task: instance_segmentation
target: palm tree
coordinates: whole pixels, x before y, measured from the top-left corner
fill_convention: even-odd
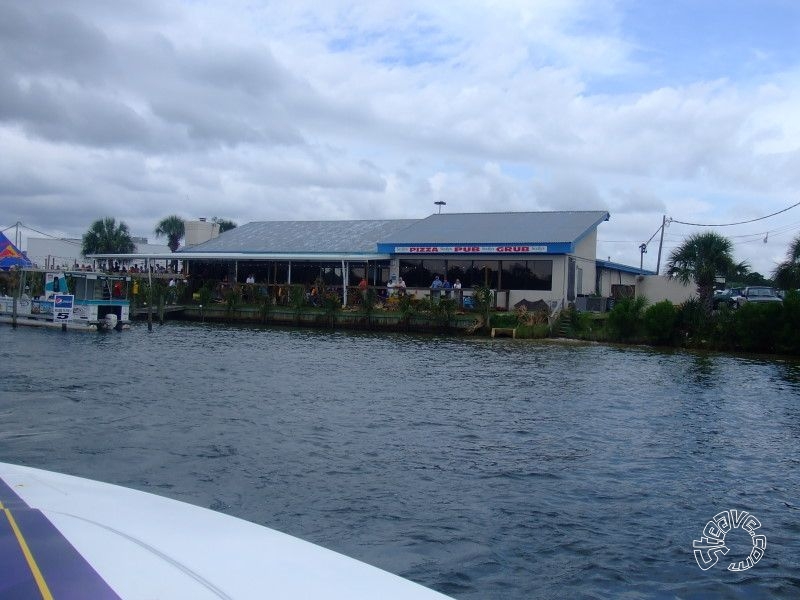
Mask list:
[[[735,263],[732,256],[733,245],[729,239],[714,232],[705,232],[691,236],[671,252],[667,265],[667,276],[675,277],[685,284],[689,284],[692,280],[696,283],[700,302],[707,314],[711,312],[714,286],[718,276],[726,276],[733,273],[741,273],[747,270],[747,263]]]
[[[116,254],[131,253],[135,251],[135,245],[132,239],[127,225],[123,221],[117,225],[115,219],[111,217],[96,220],[82,237],[82,252],[84,256],[101,253]]]
[[[800,289],[800,235],[792,241],[789,247],[786,260],[780,263],[773,272],[773,279],[778,287],[785,290],[793,290]]]
[[[171,215],[161,220],[157,225],[154,231],[156,237],[166,236],[168,246],[172,252],[176,252],[180,245],[180,241],[185,235],[185,224],[183,219],[176,215]]]
[[[233,221],[217,217],[213,217],[211,221],[219,225],[219,232],[220,234],[226,231],[236,228],[237,224]]]

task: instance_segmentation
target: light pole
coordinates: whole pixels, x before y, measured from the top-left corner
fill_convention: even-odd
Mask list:
[[[441,213],[442,206],[446,205],[446,202],[441,200],[439,200],[434,202],[435,205],[438,205],[438,214],[442,214]]]

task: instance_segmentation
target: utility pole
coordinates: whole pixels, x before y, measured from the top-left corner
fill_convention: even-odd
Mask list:
[[[662,250],[664,234],[664,230],[666,225],[666,215],[663,215],[660,238],[658,253],[657,260],[656,274],[658,277],[660,270],[660,265]]]

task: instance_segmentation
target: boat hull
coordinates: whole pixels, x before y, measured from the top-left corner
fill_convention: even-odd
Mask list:
[[[0,462],[0,527],[5,527],[5,544],[0,544],[0,597],[15,590],[3,589],[14,584],[19,589],[32,589],[43,582],[52,588],[53,597],[134,598],[285,598],[444,600],[448,597],[372,566],[277,531],[218,512],[139,491],[62,474]],[[27,555],[20,550],[24,542],[29,546]],[[16,576],[2,577],[4,568]],[[11,520],[19,525],[12,535]]]

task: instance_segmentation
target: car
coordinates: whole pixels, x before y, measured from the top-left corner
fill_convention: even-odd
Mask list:
[[[712,298],[712,309],[717,310],[723,306],[727,306],[732,309],[738,308],[740,304],[740,300],[742,299],[742,288],[730,288],[714,294]]]
[[[739,301],[740,306],[746,303],[781,303],[783,300],[778,296],[773,288],[765,286],[748,286],[742,291],[742,295]]]

